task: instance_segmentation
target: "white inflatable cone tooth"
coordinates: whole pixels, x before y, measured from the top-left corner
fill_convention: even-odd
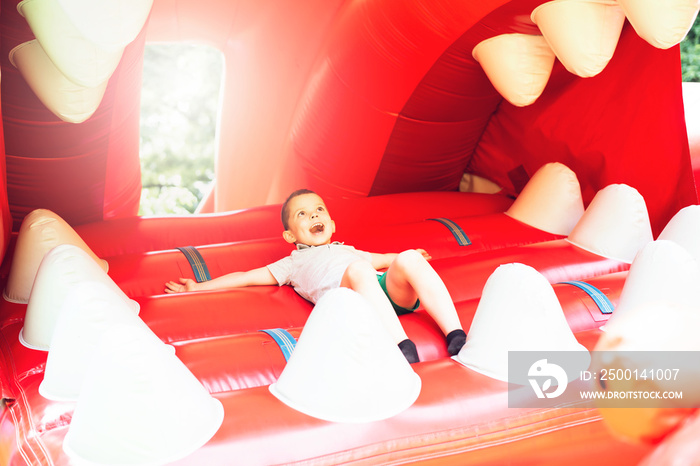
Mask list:
[[[76,246],[65,244],[56,247],[47,253],[41,262],[30,296],[23,327],[20,333],[20,342],[30,348],[40,350],[49,350],[57,320],[67,296],[73,287],[84,282],[100,282],[107,286],[122,299],[135,315],[139,313],[139,304],[135,301],[129,299],[100,266],[83,250]]]
[[[345,288],[330,290],[318,302],[308,320],[287,365],[277,381],[270,386],[271,393],[288,406],[307,415],[324,420],[336,422],[370,422],[391,417],[410,407],[419,395],[421,382],[367,301],[357,293]]]
[[[476,45],[473,50],[472,55],[480,64],[494,87],[507,101],[516,106],[522,107],[534,103],[542,93],[550,77],[554,62],[555,56],[543,37],[538,35],[514,34],[503,34],[485,40]]]
[[[684,382],[685,387],[674,386],[673,378],[660,377],[655,381],[658,388],[683,392],[683,404],[700,404],[700,373],[694,353],[700,351],[700,340],[696,339],[697,331],[700,326],[700,303],[687,303],[662,300],[638,303],[625,320],[625,327],[619,327],[615,334],[604,333],[595,348],[596,356],[594,363],[601,366],[609,363],[613,360],[626,361],[625,368],[644,370],[652,367],[667,368],[671,366],[675,368],[682,367],[680,377],[676,376],[675,382]],[[689,401],[691,395],[695,401]],[[672,354],[668,352],[675,352],[680,354]]]
[[[675,242],[685,249],[700,263],[700,205],[690,205],[678,211],[667,224],[659,235],[657,240],[667,240]]]
[[[572,351],[581,352],[582,358],[588,361],[588,352],[575,338],[567,322],[562,309],[551,285],[541,274],[531,267],[520,263],[512,263],[499,266],[487,280],[464,346],[454,359],[473,370],[498,380],[509,381],[508,372],[508,351]]]
[[[695,356],[700,349],[700,341],[697,337],[697,330],[700,326],[700,302],[690,303],[664,299],[659,301],[637,302],[635,307],[625,313],[624,325],[616,326],[613,335],[605,331],[595,348],[591,369],[600,374],[605,370],[609,373],[643,374],[643,377],[630,377],[608,378],[604,384],[595,383],[596,390],[615,394],[632,392],[637,393],[664,393],[683,394],[679,397],[640,399],[630,398],[596,398],[596,404],[608,429],[620,437],[635,443],[657,444],[671,432],[676,431],[695,413],[700,402],[700,370]]]
[[[83,249],[105,272],[109,269],[107,262],[97,257],[82,239],[60,216],[46,209],[36,209],[25,216],[20,227],[6,287],[4,291],[4,297],[8,302],[27,303],[41,262],[45,254],[57,246],[64,244],[70,244]]]
[[[202,446],[217,432],[223,421],[224,413],[222,403],[212,397],[175,354],[174,348],[161,342],[153,333],[131,325],[116,325],[105,333],[89,368],[62,448],[73,460],[102,465],[157,465],[170,463],[188,455]]]
[[[700,352],[700,341],[696,337],[697,328],[700,328],[700,303],[691,303],[667,300],[657,300],[659,301],[637,302],[635,307],[628,312],[625,318],[625,325],[616,327],[614,332],[605,332],[595,347],[595,352],[634,352],[639,351],[659,354],[640,355],[640,357],[657,359],[660,363],[666,356],[666,364],[658,364],[659,367],[670,364],[668,353],[664,355],[664,351],[687,352]],[[699,375],[695,378],[700,379],[700,369],[697,365],[697,361],[693,358],[693,371]],[[651,364],[647,367],[656,367]],[[700,387],[700,383],[695,386]]]
[[[635,319],[634,311],[646,303],[653,302],[679,303],[688,306],[694,306],[700,304],[700,266],[687,250],[672,241],[664,240],[658,240],[649,243],[639,252],[631,265],[616,308],[605,326],[606,333],[613,335],[625,330],[628,320]],[[658,320],[664,320],[665,316],[657,314]]]
[[[150,331],[146,325],[126,302],[113,288],[99,282],[84,282],[71,287],[59,313],[52,338],[44,372],[44,378],[39,387],[39,393],[46,398],[59,401],[77,401],[87,370],[103,336],[109,329],[117,325],[129,325],[141,328],[145,331]]]
[[[29,86],[45,107],[61,120],[71,123],[82,123],[93,115],[101,102],[107,87],[108,79],[91,86],[87,86],[73,82],[62,73],[49,58],[45,51],[35,39],[19,45],[10,51],[10,61],[18,70]]]
[[[561,163],[549,163],[542,166],[532,177],[506,213],[510,217],[538,229],[551,233],[565,236],[569,234],[583,215],[584,209],[579,182],[574,172]]]
[[[630,264],[639,251],[648,243],[653,240],[653,236],[649,216],[644,199],[636,189],[623,184],[613,184],[604,188],[597,193],[580,219],[568,237],[568,241],[576,246],[601,256]]]
[[[683,40],[695,22],[700,4],[697,0],[618,0],[627,18],[639,36],[656,48],[667,49],[676,45]]]
[[[569,72],[581,77],[591,77],[600,73],[606,66],[614,54],[625,20],[625,14],[615,0],[555,0],[542,4],[533,10],[531,18],[540,30],[557,57]]]
[[[112,0],[108,2],[99,2],[92,0],[56,0],[71,22],[84,38],[106,50],[117,50],[122,49],[132,42],[141,31],[152,8],[153,0]]]
[[[105,49],[85,37],[72,21],[57,0],[24,0],[17,5],[18,10],[25,18],[35,36],[40,48],[44,50],[50,62],[55,66],[57,73],[65,77],[66,81],[75,84],[74,88],[96,88],[106,83],[112,75],[121,60],[124,48]],[[102,5],[106,2],[92,2]]]

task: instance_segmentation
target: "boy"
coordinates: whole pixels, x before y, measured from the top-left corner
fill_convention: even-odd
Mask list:
[[[284,228],[283,238],[298,247],[291,255],[267,266],[243,272],[235,272],[201,283],[184,278],[166,283],[165,293],[233,288],[257,285],[290,284],[304,298],[315,304],[327,290],[341,286],[352,289],[366,298],[375,310],[410,364],[419,361],[415,344],[407,337],[397,316],[413,312],[421,302],[446,336],[448,352],[456,355],[467,340],[449,293],[439,276],[426,261],[431,257],[423,250],[410,250],[397,254],[378,254],[361,251],[330,240],[336,228],[321,197],[312,191],[303,189],[292,193],[283,205],[281,215]],[[378,276],[376,271],[386,268],[386,272]]]

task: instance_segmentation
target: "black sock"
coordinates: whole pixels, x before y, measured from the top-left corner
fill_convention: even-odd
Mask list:
[[[409,339],[405,339],[398,344],[399,348],[410,364],[416,363],[420,361],[415,344]]]
[[[446,336],[447,348],[449,355],[456,355],[461,349],[466,342],[466,336],[465,332],[461,329],[457,329],[452,331]]]

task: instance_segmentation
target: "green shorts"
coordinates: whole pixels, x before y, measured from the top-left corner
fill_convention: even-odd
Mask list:
[[[412,309],[402,307],[396,304],[391,298],[387,290],[386,283],[386,272],[383,273],[377,275],[378,281],[382,289],[385,293],[392,305],[395,311],[398,316],[411,313],[417,309],[420,305],[420,301],[418,299]]]

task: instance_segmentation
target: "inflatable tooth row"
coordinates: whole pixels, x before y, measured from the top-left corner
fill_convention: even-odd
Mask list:
[[[697,15],[697,4],[691,1],[662,3],[650,1],[635,2],[630,0],[614,1],[559,0],[542,3],[531,12],[531,19],[537,26],[538,32],[499,34],[478,43],[473,50],[474,57],[481,65],[494,86],[505,99],[515,106],[531,105],[542,93],[550,77],[555,59],[559,60],[568,71],[580,77],[594,77],[603,71],[615,52],[625,21],[629,21],[639,36],[655,47],[666,49],[678,44],[686,35]]]
[[[513,218],[527,210],[528,192],[549,191],[572,173],[557,164],[542,167],[519,199],[504,212],[463,217],[453,223],[476,242],[460,247],[451,229],[427,218],[454,241],[452,252],[475,246],[473,254],[449,252],[432,262],[450,290],[465,328],[470,327],[467,346],[453,360],[447,356],[441,332],[422,310],[401,318],[408,334],[417,344],[422,362],[409,366],[362,300],[348,289],[331,293],[314,308],[285,286],[159,296],[161,290],[138,292],[130,284],[155,273],[161,285],[175,273],[193,276],[186,259],[174,268],[183,253],[170,251],[125,254],[123,260],[141,265],[157,257],[157,266],[141,266],[120,273],[119,255],[105,261],[92,253],[80,237],[56,216],[21,231],[10,276],[29,276],[32,272],[14,273],[33,260],[21,256],[48,247],[34,273],[27,303],[4,301],[6,355],[15,361],[14,371],[3,384],[14,401],[16,458],[34,455],[42,462],[87,461],[99,464],[221,464],[224,458],[241,457],[249,464],[415,461],[438,457],[454,463],[504,461],[515,452],[534,461],[553,462],[577,452],[594,451],[637,462],[651,447],[629,444],[608,433],[596,408],[588,403],[543,408],[509,408],[512,385],[508,383],[508,351],[547,350],[587,353],[593,350],[617,302],[622,301],[627,274],[653,239],[645,203],[637,191],[625,185],[611,185],[600,192],[583,213],[565,196],[558,196],[578,218],[564,239]],[[222,260],[221,270],[250,267],[245,258],[234,260],[231,247],[212,245],[204,256],[208,267]],[[659,261],[671,263],[683,254],[670,255],[646,253],[638,275],[668,271]],[[494,235],[490,244],[488,229],[502,228],[508,218],[514,237],[533,238],[533,230],[542,232],[540,238],[514,247],[515,238],[498,245],[507,234]],[[236,243],[238,250],[283,255],[271,239]],[[674,290],[642,286],[642,296],[627,291],[629,309],[652,293],[662,296]],[[673,233],[663,233],[689,245],[696,244],[687,221]],[[19,297],[9,282],[4,295]],[[560,218],[560,203],[553,203],[552,211]],[[113,403],[122,399],[129,408]],[[464,193],[464,203],[474,199]]]
[[[465,177],[464,189],[500,190],[515,197],[538,167],[555,160],[564,163],[579,175],[585,205],[602,188],[614,182],[634,186],[647,201],[654,231],[658,233],[677,210],[696,201],[687,143],[677,44],[693,22],[698,6],[693,0],[622,2],[591,0],[488,0],[476,6],[457,1],[400,3],[388,0],[319,2],[308,0],[292,4],[276,0],[265,7],[249,0],[229,1],[110,0],[101,12],[78,0],[2,0],[2,49],[4,153],[6,160],[9,217],[16,231],[27,213],[41,207],[55,212],[73,226],[110,219],[134,223],[140,197],[139,138],[139,107],[143,52],[146,42],[198,42],[220,49],[225,59],[215,185],[206,211],[219,213],[277,203],[299,186],[308,186],[331,200],[411,192],[456,191]],[[48,73],[20,66],[22,51],[41,48],[53,66],[80,83],[70,65],[91,64],[101,86],[109,74],[103,96],[91,116],[81,123],[64,122],[36,96],[47,94],[58,100],[80,97],[73,93],[34,92],[30,83],[47,79]],[[583,63],[599,57],[605,63],[597,75],[584,79],[566,69],[577,56]],[[100,64],[100,50],[121,50],[121,58],[111,75]],[[513,105],[521,87],[536,81],[535,101],[523,107]],[[548,56],[544,70],[528,65],[541,54]],[[519,42],[539,44],[532,53]],[[659,187],[675,183],[674,193]],[[480,49],[503,40],[507,45]],[[505,72],[492,72],[493,65],[505,67]],[[79,55],[89,48],[96,52],[88,57]],[[75,39],[76,47],[58,46]],[[29,20],[35,18],[52,17],[52,21]],[[563,24],[557,35],[549,30]]]
[[[17,11],[26,21],[36,38],[16,46],[9,53],[8,58],[46,108],[63,121],[71,123],[82,123],[93,115],[105,94],[109,80],[119,65],[126,46],[135,40],[145,23],[153,1],[105,2],[101,9],[84,2],[45,0],[25,0],[17,4]],[[130,13],[125,15],[122,8],[128,8]]]

